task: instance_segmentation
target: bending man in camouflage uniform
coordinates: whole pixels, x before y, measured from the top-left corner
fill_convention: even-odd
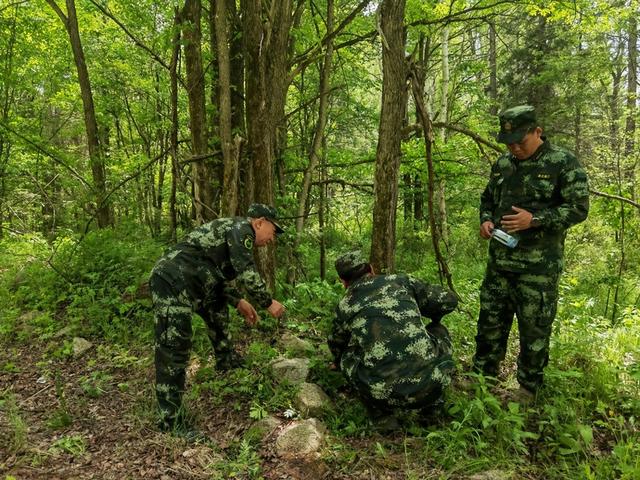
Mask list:
[[[220,370],[231,368],[238,363],[227,332],[228,304],[234,306],[251,326],[260,320],[256,310],[229,281],[235,280],[257,306],[264,307],[273,317],[281,317],[285,308],[271,297],[255,268],[252,246],[263,246],[273,241],[282,230],[276,222],[277,216],[274,208],[263,204],[252,204],[247,213],[248,217],[222,218],[200,226],[167,252],[155,265],[149,281],[154,305],[155,321],[155,347],[156,393],[161,420],[160,429],[169,430],[183,426],[184,418],[180,411],[185,382],[185,371],[189,358],[192,340],[192,315],[194,311],[204,319],[216,357],[216,367]]]
[[[550,338],[558,297],[558,281],[563,265],[564,240],[568,228],[586,219],[588,212],[588,185],[585,170],[571,153],[550,143],[542,134],[542,130],[537,124],[534,107],[524,105],[508,109],[499,115],[501,131],[497,140],[507,145],[509,151],[500,157],[493,166],[488,184],[481,197],[480,214],[480,235],[488,240],[496,227],[513,235],[518,241],[516,248],[510,248],[493,239],[489,245],[489,260],[480,293],[480,312],[478,321],[474,367],[485,375],[496,376],[500,363],[504,358],[509,334],[515,313],[518,319],[520,342],[517,377],[521,387],[517,395],[524,401],[531,399],[543,382],[543,369],[548,364]]]
[[[397,407],[412,408],[428,408],[440,402],[444,389],[449,383],[454,366],[451,341],[447,330],[439,320],[457,306],[457,300],[454,295],[438,286],[427,285],[417,279],[407,275],[374,275],[371,265],[362,258],[361,251],[346,253],[336,260],[336,270],[347,290],[345,297],[338,304],[328,343],[336,364],[370,409],[385,412]],[[421,316],[431,318],[432,322],[425,328]]]

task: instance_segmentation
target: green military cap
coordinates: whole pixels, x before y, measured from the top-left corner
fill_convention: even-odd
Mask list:
[[[254,203],[249,206],[247,213],[247,216],[253,218],[261,218],[263,217],[270,221],[274,225],[276,229],[276,233],[280,234],[284,232],[283,228],[277,223],[278,216],[277,214],[277,210],[272,206],[260,203]]]
[[[338,257],[335,262],[335,267],[338,274],[341,278],[346,278],[363,266],[369,264],[368,260],[365,259],[361,251],[359,250],[345,253]]]
[[[520,105],[503,111],[499,115],[500,131],[497,137],[498,142],[509,144],[521,142],[530,128],[537,127],[537,121],[534,107],[529,105]]]

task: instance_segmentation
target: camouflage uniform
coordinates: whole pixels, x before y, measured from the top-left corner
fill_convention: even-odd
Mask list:
[[[191,319],[194,311],[204,319],[219,367],[228,367],[233,352],[227,330],[228,314],[228,304],[237,305],[243,295],[228,282],[237,280],[252,300],[262,307],[269,307],[272,299],[255,268],[253,256],[254,231],[247,217],[220,218],[196,229],[183,240],[172,248],[158,261],[153,270],[149,281],[154,305],[155,319],[155,343],[156,393],[161,419],[169,424],[175,420],[180,406],[185,383],[185,371],[189,358],[192,334]]]
[[[558,280],[563,267],[563,255],[566,229],[586,219],[588,211],[588,188],[586,172],[571,153],[550,143],[542,136],[543,143],[530,158],[521,161],[509,153],[502,155],[492,167],[490,180],[481,197],[480,224],[490,220],[499,229],[502,215],[514,213],[510,207],[517,206],[533,214],[532,228],[512,233],[519,241],[515,248],[509,248],[494,240],[490,240],[488,265],[480,293],[480,310],[476,340],[477,347],[473,362],[476,369],[488,375],[496,376],[500,363],[504,358],[514,313],[517,317],[520,339],[520,352],[518,360],[518,382],[530,391],[536,391],[543,383],[543,370],[549,359],[549,342],[558,299]]]
[[[444,389],[449,383],[454,366],[451,341],[447,329],[439,323],[441,317],[455,308],[457,301],[454,295],[438,286],[429,286],[410,276],[400,275],[366,275],[353,282],[337,307],[333,326],[328,341],[331,352],[349,382],[358,392],[368,406],[386,410],[396,407],[415,408],[427,407],[440,401]],[[435,321],[425,328],[421,316],[431,317]]]

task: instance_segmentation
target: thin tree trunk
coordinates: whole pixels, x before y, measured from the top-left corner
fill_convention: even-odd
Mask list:
[[[418,79],[414,70],[411,77],[412,90],[417,110],[420,117],[422,127],[424,132],[425,150],[428,172],[428,205],[432,242],[439,269],[440,279],[442,283],[443,278],[451,290],[455,293],[451,274],[447,264],[440,250],[438,234],[435,223],[433,194],[434,190],[434,182],[435,178],[432,157],[432,152],[431,148],[433,141],[433,132],[432,125],[422,98],[423,92],[421,91]]]
[[[378,12],[381,30],[383,75],[382,104],[379,127],[379,136],[377,148],[375,174],[372,242],[370,260],[376,272],[392,272],[395,268],[395,259],[396,217],[398,190],[398,180],[401,152],[400,148],[402,127],[405,119],[407,66],[405,58],[405,40],[404,21],[405,1],[382,0]]]
[[[297,250],[304,227],[309,194],[312,180],[312,176],[318,165],[322,156],[321,150],[325,134],[325,129],[328,118],[328,111],[331,71],[333,55],[333,42],[329,41],[326,48],[320,79],[318,117],[309,154],[309,162],[304,172],[301,189],[298,198],[298,205],[296,223],[296,235],[293,248],[294,252]],[[334,21],[333,0],[327,0],[327,18],[326,22],[327,32],[333,31]],[[291,273],[289,277],[292,282],[295,281],[295,276]],[[293,268],[290,272],[294,272]]]
[[[19,4],[15,3],[14,12],[12,19],[10,29],[11,33],[8,39],[7,48],[2,56],[3,60],[2,82],[0,82],[0,96],[1,104],[0,117],[3,123],[7,123],[11,106],[13,102],[13,84],[12,80],[13,70],[14,49],[16,38],[16,28]],[[0,239],[4,238],[4,202],[6,194],[6,171],[10,157],[11,143],[0,132]]]
[[[170,200],[170,236],[172,243],[176,243],[177,239],[177,223],[176,200],[177,187],[179,175],[178,156],[178,131],[179,127],[178,120],[178,85],[177,70],[180,54],[180,18],[178,9],[176,7],[175,12],[175,24],[174,37],[172,43],[173,47],[172,56],[170,67],[171,116],[170,149],[172,178]]]
[[[496,36],[495,22],[490,19],[489,24],[489,92],[488,92],[491,103],[489,111],[494,118],[498,113],[497,94],[497,59]]]
[[[629,20],[628,44],[627,53],[628,51],[627,74],[627,107],[626,130],[625,155],[632,155],[634,150],[634,145],[636,125],[637,79],[637,48],[638,34],[637,19],[634,14]]]
[[[222,216],[236,216],[238,209],[238,165],[232,137],[232,120],[230,73],[229,24],[226,0],[216,0],[216,7],[215,22],[216,30],[218,65],[219,102],[219,128],[222,147],[224,168],[222,200]]]
[[[191,134],[192,154],[197,157],[207,153],[208,147],[205,100],[205,88],[201,49],[201,0],[185,0],[184,7],[181,15],[187,76],[187,91],[189,102],[189,125]],[[197,225],[216,217],[213,208],[213,178],[206,160],[199,160],[192,163],[193,169],[193,187],[195,218]]]
[[[327,175],[326,159],[327,161],[326,136],[323,140],[323,150],[320,173],[321,183],[318,187],[320,190],[318,211],[319,219],[319,252],[320,250],[319,261],[320,279],[325,281],[326,273],[326,239],[325,235],[326,223],[325,216],[327,216],[328,210],[327,196],[326,193],[328,187],[326,183]]]
[[[99,228],[103,228],[112,225],[113,221],[110,207],[106,200],[106,177],[104,160],[101,148],[91,85],[80,36],[74,0],[66,0],[67,14],[66,16],[54,0],[47,0],[47,2],[58,15],[66,29],[69,36],[78,76],[78,80],[82,98],[85,128],[87,136],[87,142],[93,181],[96,204],[96,216]]]
[[[448,123],[448,109],[450,76],[449,59],[449,26],[443,27],[442,38],[442,77],[440,111],[441,117],[443,122]],[[437,224],[441,238],[448,250],[449,241],[445,191],[445,180],[439,177],[436,181],[436,196],[438,208]],[[447,129],[441,128],[439,133],[441,143],[444,147],[447,141]]]
[[[633,160],[631,167],[625,173],[626,181],[629,186],[630,184],[631,196],[635,200],[635,170],[638,160],[635,151],[636,120],[637,110],[637,57],[638,25],[635,13],[629,20],[628,45],[627,50],[628,54],[627,71],[627,112],[625,134],[625,155]]]

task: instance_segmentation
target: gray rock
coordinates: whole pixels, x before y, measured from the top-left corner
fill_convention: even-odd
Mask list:
[[[38,311],[29,311],[20,315],[17,320],[21,323],[29,323],[31,322],[42,315],[42,312]]]
[[[467,476],[468,480],[510,480],[514,478],[511,473],[498,470],[488,470],[490,471],[481,472],[468,477]]]
[[[281,432],[276,441],[276,451],[279,457],[287,458],[317,456],[320,449],[324,443],[326,435],[326,429],[322,423],[315,419],[308,419],[298,422],[294,422],[289,425]]]
[[[280,358],[271,362],[271,367],[274,378],[279,382],[285,380],[295,384],[301,383],[305,381],[309,372],[309,360],[305,358],[286,359]]]
[[[80,337],[73,337],[73,356],[77,358],[81,356],[94,346],[93,344],[85,339]]]
[[[75,328],[73,326],[69,325],[59,330],[54,334],[52,338],[56,339],[61,338],[67,336],[69,336],[74,333]]]
[[[331,401],[324,391],[316,384],[303,382],[300,386],[300,389],[295,399],[296,408],[305,416],[318,416],[329,407]]]
[[[300,338],[288,332],[281,337],[280,342],[284,350],[291,352],[297,355],[307,355],[313,353],[315,349],[312,343],[306,340]]]
[[[268,416],[256,422],[251,426],[249,430],[251,435],[256,437],[262,439],[268,436],[273,432],[280,426],[282,425],[282,420],[272,416]]]

